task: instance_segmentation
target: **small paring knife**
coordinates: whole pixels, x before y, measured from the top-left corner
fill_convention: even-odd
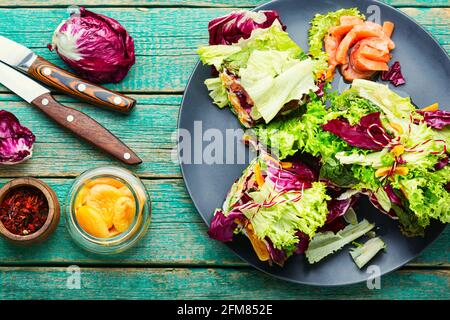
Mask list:
[[[110,154],[125,163],[131,165],[143,162],[135,153],[109,131],[89,116],[77,110],[63,105],[57,102],[52,96],[49,90],[20,72],[1,62],[0,63],[0,83],[29,103],[35,106],[60,125],[71,131],[76,135],[100,149]]]
[[[81,79],[75,75],[58,67],[36,54],[28,48],[7,38],[0,36],[0,60],[14,68],[23,71],[33,78],[74,97],[92,104],[104,107],[109,109],[126,113],[130,112],[137,102],[134,99]]]

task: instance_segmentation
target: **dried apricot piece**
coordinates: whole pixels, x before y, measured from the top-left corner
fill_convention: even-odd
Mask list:
[[[134,218],[136,209],[135,202],[127,197],[120,197],[116,202],[114,208],[114,215],[113,220],[114,228],[120,232],[125,232],[131,224]]]
[[[86,185],[82,187],[80,191],[79,191],[75,200],[75,209],[77,209],[85,204],[86,200],[86,197],[89,191],[90,191],[88,187]]]
[[[122,195],[123,196],[128,197],[133,200],[134,199],[133,195],[131,191],[127,186],[123,186],[123,187],[119,189],[119,191]]]
[[[87,187],[90,188],[94,187],[94,186],[102,184],[111,186],[116,188],[119,189],[125,186],[124,183],[123,183],[118,180],[113,178],[103,177],[101,178],[97,178],[91,181],[86,184]]]
[[[122,195],[117,188],[109,185],[103,184],[99,184],[92,187],[90,191],[86,197],[86,205],[91,206],[102,214],[107,224],[107,228],[111,228],[113,225],[114,207],[116,202]]]
[[[82,229],[91,235],[97,237],[102,238],[106,238],[110,237],[110,233],[107,226],[102,214],[93,208],[88,206],[81,206],[76,212],[76,218],[78,222]]]

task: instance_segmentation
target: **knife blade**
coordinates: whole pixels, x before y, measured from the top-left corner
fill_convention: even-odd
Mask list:
[[[15,93],[29,103],[38,108],[57,123],[98,148],[112,155],[121,161],[127,164],[138,164],[143,161],[129,148],[121,141],[99,123],[87,115],[75,109],[63,105],[59,103],[54,99],[49,90],[39,84],[18,71],[1,62],[0,63],[0,83]]]
[[[36,54],[28,48],[7,38],[0,36],[0,61],[26,73],[35,79],[66,93],[84,101],[110,109],[126,113],[130,112],[137,102],[134,99],[81,79],[75,75],[60,68]]]

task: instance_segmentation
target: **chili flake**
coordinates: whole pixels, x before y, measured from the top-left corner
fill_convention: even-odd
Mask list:
[[[39,189],[32,187],[19,187],[11,190],[4,197],[0,205],[0,220],[1,222],[7,230],[16,235],[29,235],[39,230],[46,222],[49,210],[48,202],[44,194]]]

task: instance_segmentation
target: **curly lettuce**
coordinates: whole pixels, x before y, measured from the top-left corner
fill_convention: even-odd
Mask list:
[[[209,94],[213,101],[219,108],[223,108],[229,105],[228,97],[227,92],[225,87],[220,79],[221,78],[210,78],[205,81],[205,84],[210,92]]]
[[[351,89],[340,95],[330,95],[330,108],[313,96],[303,113],[298,113],[290,117],[276,121],[265,127],[257,127],[256,132],[261,141],[279,153],[280,157],[284,158],[300,152],[308,153],[321,159],[320,177],[338,186],[352,188],[369,195],[372,203],[385,213],[398,218],[404,234],[411,236],[423,235],[425,229],[434,219],[445,223],[449,222],[450,202],[450,169],[448,158],[450,132],[447,128],[436,130],[428,125],[414,107],[409,98],[402,98],[385,86],[360,79],[354,83]],[[340,121],[344,123],[361,124],[363,119],[376,112],[380,114],[381,122],[376,124],[376,128],[371,128],[369,135],[380,144],[382,135],[386,137],[388,143],[384,143],[379,151],[367,150],[351,146],[336,135],[324,130],[324,123]],[[383,189],[389,187],[388,193]],[[396,168],[401,168],[397,173]]]
[[[294,201],[299,196],[294,193],[287,193],[277,198],[277,202],[286,201],[271,207],[262,207],[258,209],[247,209],[243,211],[251,223],[257,236],[261,239],[268,237],[272,242],[275,248],[279,248],[294,247],[298,240],[296,233],[298,229],[310,237],[314,236],[318,228],[324,225],[328,214],[328,209],[326,201],[330,199],[326,192],[325,184],[318,182],[313,182],[311,188],[304,190],[301,200]],[[249,194],[255,203],[259,203],[267,199],[269,194],[273,192],[273,185],[266,181],[262,189]]]

